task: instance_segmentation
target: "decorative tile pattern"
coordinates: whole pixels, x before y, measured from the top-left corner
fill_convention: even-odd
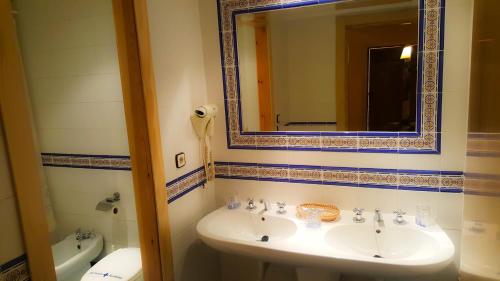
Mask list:
[[[166,186],[168,197],[168,202],[169,204],[173,202],[198,187],[203,186],[207,182],[204,167],[200,167],[195,170],[190,172],[167,183]],[[224,170],[216,167],[216,173],[219,172],[219,173],[224,172]]]
[[[228,149],[313,150],[347,152],[433,154],[439,154],[441,149],[440,119],[441,105],[444,23],[444,0],[420,0],[418,64],[419,68],[417,98],[417,130],[413,132],[382,132],[378,133],[362,132],[279,132],[272,133],[262,132],[246,132],[242,131],[241,102],[239,95],[238,63],[236,51],[236,34],[235,17],[239,14],[251,13],[266,10],[272,10],[314,5],[337,2],[336,0],[218,0],[218,7],[222,70],[224,78],[224,95],[226,106],[226,116]]]
[[[455,174],[450,174],[446,173],[441,175],[441,181],[440,190],[446,192],[453,192],[457,193],[459,192],[463,192],[464,184],[465,179],[463,174],[459,175]]]
[[[73,154],[47,153],[42,153],[42,162],[43,166],[52,167],[80,168],[87,169],[121,170],[131,170],[130,156],[95,155]]]
[[[371,188],[394,189],[405,190],[438,192],[459,193],[463,192],[464,180],[463,172],[437,171],[414,170],[379,169],[371,168],[334,167],[324,166],[294,165],[221,162],[216,162],[216,178],[237,179],[263,181],[270,181],[345,186]]]
[[[30,277],[27,262],[27,258],[25,254],[21,256],[16,258],[0,266],[0,280],[5,281],[25,281],[30,280]]]

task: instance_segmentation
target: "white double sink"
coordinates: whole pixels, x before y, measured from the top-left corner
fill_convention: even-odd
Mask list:
[[[221,251],[250,256],[266,261],[305,266],[314,266],[325,267],[345,273],[360,273],[377,276],[413,276],[432,273],[442,270],[452,261],[454,254],[454,246],[443,230],[437,225],[425,228],[415,225],[413,216],[405,216],[408,222],[404,225],[398,225],[393,222],[394,214],[382,214],[385,223],[381,226],[373,220],[373,213],[366,212],[364,216],[367,220],[363,223],[354,223],[351,211],[341,211],[341,217],[336,222],[322,223],[320,228],[312,229],[307,227],[304,221],[295,217],[295,206],[287,206],[287,214],[276,214],[276,205],[271,210],[259,215],[261,208],[251,211],[241,208],[230,210],[224,207],[214,211],[203,218],[197,225],[197,230],[200,237],[207,245]]]

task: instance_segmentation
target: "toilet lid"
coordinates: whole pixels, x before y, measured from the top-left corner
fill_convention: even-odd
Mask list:
[[[139,248],[122,248],[124,249],[119,249],[108,255],[88,270],[82,278],[81,281],[116,280],[133,280],[142,274],[142,268],[141,257]]]

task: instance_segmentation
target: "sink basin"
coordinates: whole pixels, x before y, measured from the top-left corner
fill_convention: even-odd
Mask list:
[[[326,241],[333,249],[350,254],[360,255],[362,257],[374,257],[386,259],[415,260],[427,260],[438,254],[440,248],[438,242],[428,234],[418,229],[410,227],[392,226],[394,227],[376,227],[367,224],[359,225],[343,225],[334,227],[327,232],[325,236]]]
[[[385,277],[396,276],[401,277],[431,274],[444,269],[454,258],[454,245],[442,229],[436,225],[425,228],[415,225],[414,217],[406,216],[408,223],[404,225],[393,224],[393,214],[384,214],[385,225],[378,229],[372,219],[374,213],[365,213],[366,222],[358,225],[352,221],[352,211],[341,211],[341,217],[336,222],[322,223],[320,228],[314,229],[307,228],[305,222],[295,217],[295,206],[287,206],[287,213],[283,215],[276,214],[277,207],[273,206],[270,211],[260,214],[261,208],[251,211],[241,208],[232,211],[224,207],[210,213],[198,222],[197,231],[201,239],[212,248],[225,252],[250,256],[266,261],[302,266],[316,266],[329,268],[346,273],[363,273],[368,275]],[[265,235],[269,239],[262,239]]]
[[[221,209],[209,215],[205,221],[210,222],[205,224],[200,224],[198,228],[204,228],[205,232],[209,233],[214,236],[222,237],[236,241],[238,240],[250,242],[257,241],[262,242],[262,237],[267,236],[269,241],[274,241],[284,239],[294,235],[297,230],[296,224],[292,221],[286,218],[271,216],[261,216],[248,212],[231,212]]]

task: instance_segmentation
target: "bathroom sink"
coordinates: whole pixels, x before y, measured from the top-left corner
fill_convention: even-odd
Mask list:
[[[245,212],[237,211],[229,212],[224,209],[220,209],[207,216],[205,221],[209,221],[211,223],[204,224],[200,224],[199,227],[203,227],[205,232],[209,233],[215,237],[221,237],[232,240],[237,241],[239,240],[249,242],[257,241],[262,242],[262,237],[266,236],[269,241],[274,241],[284,239],[293,235],[297,230],[297,226],[293,221],[286,218],[265,215],[263,216],[249,212]]]
[[[406,216],[408,223],[404,225],[397,225],[393,222],[394,214],[383,214],[385,221],[383,226],[379,227],[373,220],[373,213],[365,213],[366,222],[359,224],[353,222],[352,211],[341,211],[341,217],[335,222],[321,224],[320,228],[312,229],[307,227],[305,222],[295,217],[295,206],[287,206],[287,213],[282,215],[276,213],[277,207],[273,205],[271,210],[261,213],[262,207],[252,211],[241,208],[232,211],[224,207],[210,213],[198,222],[197,231],[201,239],[209,246],[220,251],[253,257],[266,261],[302,266],[316,266],[330,268],[339,272],[363,274],[385,277],[396,276],[400,277],[432,274],[445,268],[453,259],[455,250],[451,241],[442,229],[437,225],[425,228],[415,225],[413,216]]]

